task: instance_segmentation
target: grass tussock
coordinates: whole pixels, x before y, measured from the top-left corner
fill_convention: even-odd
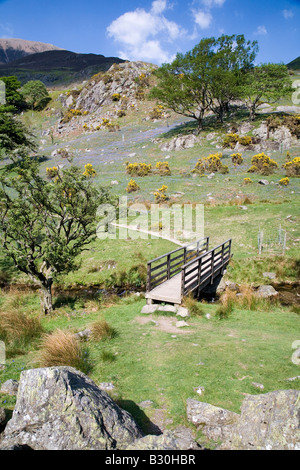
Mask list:
[[[225,319],[229,317],[237,303],[237,297],[235,292],[228,289],[226,289],[224,293],[221,295],[220,300],[220,304],[216,311],[216,316],[220,319]]]
[[[41,337],[43,330],[40,320],[38,317],[28,315],[22,312],[14,310],[0,313],[0,339],[5,342],[8,351],[12,356],[14,350],[23,349],[25,348],[35,340]]]
[[[101,318],[92,323],[90,327],[91,331],[91,340],[94,341],[98,341],[109,340],[115,337],[117,334],[116,330],[111,326],[109,325],[105,319]]]
[[[73,367],[85,373],[89,372],[90,366],[88,359],[88,351],[72,333],[68,331],[65,331],[58,329],[53,332],[45,335],[42,339],[36,361],[40,367],[67,366]]]
[[[204,313],[203,307],[201,303],[197,301],[194,297],[190,296],[186,296],[188,297],[185,297],[184,302],[185,307],[187,308],[191,316],[202,316]]]

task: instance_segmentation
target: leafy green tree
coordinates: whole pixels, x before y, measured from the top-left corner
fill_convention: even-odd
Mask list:
[[[240,89],[238,85],[242,75],[251,67],[257,52],[257,42],[246,41],[243,35],[224,36],[224,35],[217,39],[213,38],[203,39],[190,51],[185,54],[177,54],[176,59],[170,64],[164,64],[154,73],[160,82],[151,91],[149,97],[157,100],[177,113],[197,120],[199,132],[202,128],[205,112],[212,109],[222,122],[224,113],[228,109],[230,101],[239,97]]]
[[[52,286],[55,279],[60,273],[67,273],[78,268],[78,256],[96,236],[96,212],[99,204],[111,202],[108,191],[103,188],[98,189],[90,182],[94,172],[88,171],[83,172],[80,168],[71,164],[62,168],[47,168],[47,178],[41,177],[39,165],[36,160],[25,158],[14,169],[14,173],[6,168],[0,174],[0,241],[2,248],[13,261],[16,268],[27,275],[37,283],[41,290],[41,304],[44,314],[50,313],[53,309],[52,296]]]
[[[35,150],[36,147],[33,136],[30,132],[20,121],[10,114],[6,113],[7,112],[1,113],[0,111],[0,160],[8,156],[14,160],[19,157],[21,157],[30,150]]]
[[[24,97],[26,102],[31,109],[37,109],[41,110],[46,106],[51,99],[48,92],[46,87],[41,81],[37,80],[31,80],[22,87],[21,92]]]
[[[246,74],[252,69],[254,61],[258,51],[258,45],[256,41],[247,41],[243,35],[233,35],[231,36],[223,35],[215,40],[215,53],[212,58],[212,65],[210,75],[210,81],[211,109],[218,117],[222,123],[224,118],[224,113],[229,111],[229,103],[240,98],[240,84]]]
[[[291,80],[289,75],[288,68],[283,64],[267,63],[255,67],[246,74],[241,85],[241,94],[246,105],[249,111],[250,120],[254,120],[257,108],[263,99],[269,103],[274,103],[293,92],[291,85]]]
[[[164,64],[154,72],[159,81],[158,85],[153,88],[150,92],[149,98],[157,100],[177,113],[196,120],[198,125],[198,131],[202,130],[204,115],[209,108],[210,104],[209,86],[210,82],[211,59],[214,54],[213,48],[215,43],[214,37],[209,39],[204,39],[191,51],[184,54],[178,53],[174,61],[170,64]]]
[[[11,76],[7,77],[0,77],[0,80],[5,83],[5,92],[6,104],[0,106],[0,112],[18,113],[25,109],[26,105],[23,98],[22,94],[20,93],[21,83],[15,76]]]

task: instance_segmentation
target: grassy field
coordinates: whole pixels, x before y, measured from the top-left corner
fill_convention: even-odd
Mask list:
[[[104,319],[115,331],[114,338],[84,343],[88,373],[96,383],[111,382],[115,388],[110,394],[123,407],[133,414],[146,431],[151,430],[151,422],[170,428],[186,423],[186,399],[190,397],[238,412],[242,401],[246,394],[263,393],[255,384],[263,384],[265,393],[276,389],[297,388],[298,381],[286,381],[299,373],[298,368],[291,360],[293,342],[298,338],[299,326],[299,315],[289,309],[274,305],[264,311],[260,310],[252,311],[235,308],[228,318],[221,320],[217,315],[217,304],[201,303],[201,315],[191,317],[186,328],[174,332],[175,319],[171,314],[146,316],[139,313],[145,302],[134,295],[126,298],[99,303],[87,301],[85,305],[78,303],[71,308],[70,303],[57,309],[56,315],[40,320],[45,334],[59,329],[74,333],[89,327],[99,318]],[[33,340],[26,346],[19,345],[19,352],[8,358],[7,367],[0,374],[0,381],[3,382],[9,378],[18,379],[21,370],[38,366],[39,340]],[[37,315],[38,307],[35,296],[30,293],[13,293],[0,303],[1,312],[17,308],[27,314]],[[12,411],[15,399],[5,395],[0,397],[0,405]],[[153,402],[149,408],[144,409],[138,405],[147,400]],[[203,387],[201,396],[196,392],[199,387]]]
[[[154,431],[151,422],[164,428],[173,428],[180,424],[186,424],[186,399],[190,397],[238,412],[245,394],[264,393],[278,389],[299,388],[299,380],[287,381],[299,375],[299,367],[291,361],[293,342],[299,339],[299,302],[291,305],[256,303],[254,311],[234,301],[234,310],[220,320],[219,302],[199,303],[198,314],[188,319],[189,327],[182,329],[175,328],[176,319],[169,315],[140,315],[146,299],[127,292],[145,290],[146,262],[177,247],[172,240],[137,237],[137,232],[129,229],[125,239],[95,240],[80,257],[80,270],[60,276],[55,280],[54,313],[48,317],[41,317],[38,295],[27,278],[16,272],[4,254],[0,252],[0,283],[5,287],[0,291],[0,339],[5,338],[7,349],[6,369],[0,370],[0,384],[9,379],[18,379],[22,370],[40,366],[39,358],[44,336],[59,330],[75,333],[89,327],[95,322],[106,321],[116,333],[111,339],[92,340],[81,344],[84,369],[96,383],[112,382],[115,388],[110,394],[123,407],[131,412],[146,431]],[[154,103],[140,102],[138,111],[129,111],[125,117],[118,120],[120,131],[77,132],[52,136],[42,134],[55,124],[62,110],[59,99],[60,91],[55,91],[47,110],[41,113],[29,112],[23,116],[24,123],[33,127],[40,140],[42,154],[46,157],[40,169],[67,162],[52,156],[53,150],[68,146],[76,164],[92,163],[96,170],[95,184],[109,186],[114,196],[127,196],[129,203],[137,202],[143,204],[145,210],[138,214],[139,220],[146,223],[149,230],[164,229],[165,218],[159,227],[148,222],[149,210],[155,201],[154,192],[164,184],[168,186],[168,205],[189,203],[204,205],[204,236],[209,236],[211,248],[232,237],[233,258],[227,270],[226,278],[241,285],[256,286],[271,282],[263,276],[264,272],[275,272],[277,283],[299,282],[300,267],[299,252],[300,231],[299,222],[299,178],[292,177],[288,186],[278,184],[285,175],[286,150],[267,152],[278,164],[278,169],[268,177],[250,173],[252,184],[244,185],[254,151],[243,151],[243,163],[236,167],[231,160],[232,150],[219,148],[230,121],[221,126],[208,117],[198,143],[192,149],[163,152],[161,146],[173,138],[194,131],[195,125],[187,119],[170,113],[170,118],[156,122],[146,119]],[[126,161],[151,163],[154,167],[157,161],[168,161],[171,171],[171,176],[150,175],[134,178],[140,187],[138,192],[129,194],[125,191],[130,178],[126,171]],[[222,162],[229,167],[229,174],[215,174],[212,178],[191,173],[198,159],[222,151]],[[263,229],[266,235],[276,238],[280,227],[287,235],[286,251],[258,253],[258,232]],[[11,333],[11,325],[26,319],[33,319],[28,335]],[[0,405],[11,413],[16,399],[0,394]],[[240,112],[231,118],[239,124],[247,121],[247,116]],[[258,128],[268,115],[257,115],[254,126]],[[291,159],[299,155],[299,145],[289,149]],[[149,408],[139,406],[145,399],[153,402]],[[137,225],[137,217],[131,216],[128,223]],[[269,185],[259,184],[260,179],[267,179]],[[111,295],[114,287],[121,296]],[[256,387],[254,383],[263,384],[263,391]],[[180,234],[174,232],[171,237],[180,239]],[[281,105],[292,105],[286,99]],[[201,396],[196,390],[203,387]],[[1,323],[7,317],[7,326]]]

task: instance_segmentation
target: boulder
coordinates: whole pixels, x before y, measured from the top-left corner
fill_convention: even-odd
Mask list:
[[[250,395],[243,400],[240,418],[235,427],[233,427],[231,435],[221,444],[220,449],[243,450],[300,450],[300,429],[299,425],[300,407],[300,392],[296,390],[280,390],[265,394],[257,395]]]
[[[18,389],[18,385],[19,385],[18,381],[10,379],[9,379],[1,386],[0,393],[6,394],[9,395],[17,395]]]
[[[144,436],[130,414],[118,407],[116,403],[90,379],[82,373],[71,367],[50,367],[23,371],[21,375],[16,405],[11,419],[6,426],[0,448],[5,448],[16,445],[27,446],[35,450],[100,450],[123,449],[137,439]]]
[[[209,404],[190,399],[187,400],[187,416],[189,421],[196,425],[207,438],[219,442],[217,450],[300,450],[300,428],[299,424],[300,410],[300,390],[280,390],[264,394],[254,395],[248,395],[243,401],[240,415]]]
[[[187,417],[190,422],[196,425],[197,429],[201,429],[202,433],[209,439],[216,440],[222,440],[225,438],[226,434],[233,424],[237,423],[239,416],[238,414],[212,405],[189,398],[187,401]]]
[[[189,135],[185,135],[177,137],[173,139],[169,142],[163,145],[161,148],[162,151],[171,151],[175,150],[176,151],[193,148],[195,144],[199,142],[200,141],[198,137],[197,137],[193,134],[187,134]]]
[[[273,286],[269,285],[262,285],[261,287],[260,285],[256,293],[258,297],[264,298],[267,299],[272,299],[278,297],[279,293],[275,290]]]

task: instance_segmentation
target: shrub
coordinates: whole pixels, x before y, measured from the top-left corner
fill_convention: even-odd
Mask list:
[[[143,177],[148,175],[152,170],[152,166],[151,164],[143,163],[132,163],[126,162],[126,173],[129,174],[131,175],[129,176],[138,176]]]
[[[280,179],[279,184],[283,186],[287,186],[288,185],[290,181],[288,177],[287,177]]]
[[[276,161],[272,159],[268,156],[263,153],[253,156],[251,161],[252,165],[249,169],[248,172],[253,173],[255,172],[264,175],[269,175],[273,173],[276,168],[278,168],[278,165]]]
[[[84,168],[85,168],[85,170],[83,174],[84,176],[89,177],[94,177],[96,176],[96,172],[92,165],[93,164],[86,164]]]
[[[231,157],[232,161],[234,165],[239,165],[243,163],[243,159],[241,154],[239,153],[234,153],[236,154],[232,154]]]
[[[114,93],[112,96],[112,100],[115,101],[119,101],[121,99],[121,95],[118,93]]]
[[[169,176],[171,175],[171,171],[169,167],[169,163],[167,162],[162,162],[160,161],[156,163],[156,169],[157,171],[160,175]]]
[[[209,172],[213,172],[228,173],[228,167],[222,164],[221,159],[223,154],[219,153],[217,154],[211,154],[207,157],[200,158],[197,162],[194,169],[193,168],[192,173],[204,174],[206,171]]]
[[[243,184],[245,185],[253,183],[252,182],[252,180],[250,178],[246,177],[245,179],[244,177]]]
[[[244,146],[248,146],[252,144],[252,138],[249,136],[241,136],[243,137],[239,137],[238,140],[239,143]]]
[[[239,135],[235,133],[230,133],[226,135],[223,140],[223,148],[229,148],[233,149],[235,147],[239,140]]]
[[[300,157],[296,157],[291,161],[287,162],[283,167],[286,171],[286,175],[289,177],[294,176],[299,176],[300,174]]]
[[[165,108],[161,105],[156,105],[158,106],[154,107],[150,113],[150,118],[153,119],[162,119],[164,115],[163,111],[164,109]]]
[[[139,190],[140,188],[136,182],[135,180],[131,179],[126,188],[126,191],[129,193],[134,192]]]
[[[41,367],[64,366],[70,366],[87,373],[89,367],[87,349],[80,344],[80,341],[70,332],[59,329],[44,336],[41,342],[40,349],[38,353],[37,360]]]
[[[158,203],[164,202],[168,200],[168,195],[167,197],[166,192],[168,188],[166,185],[162,185],[162,187],[155,192],[154,193],[155,198],[155,202]]]

